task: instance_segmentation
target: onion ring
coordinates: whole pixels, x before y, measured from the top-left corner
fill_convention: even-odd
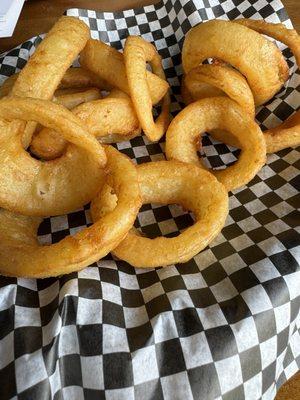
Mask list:
[[[193,69],[186,75],[184,79],[186,87],[194,100],[198,100],[203,98],[220,96],[213,91],[210,96],[208,89],[216,88],[227,95],[227,96],[238,103],[250,116],[255,117],[255,107],[253,95],[245,78],[237,71],[229,67],[211,64],[201,65]],[[205,85],[211,85],[211,88],[210,88]],[[201,87],[204,83],[205,87]]]
[[[100,99],[101,97],[101,92],[96,88],[85,88],[84,90],[76,89],[77,91],[73,93],[67,93],[63,94],[60,90],[59,94],[54,96],[53,101],[55,102],[62,105],[70,110],[73,109],[83,103],[85,103]]]
[[[112,86],[91,72],[80,67],[70,67],[65,73],[58,87],[58,90],[71,89],[77,92],[79,88],[96,87],[102,90],[111,90]],[[0,88],[0,98],[9,95],[11,91],[13,86],[19,75],[19,73],[15,73],[15,74],[9,77],[5,80]]]
[[[300,145],[300,110],[299,110],[291,116],[280,125],[272,129],[270,129],[264,132],[264,136],[266,141],[267,153],[273,153],[288,147],[296,147]]]
[[[137,170],[133,164],[127,157],[111,147],[107,147],[106,151],[108,162],[107,166],[112,176],[109,181],[118,196],[118,203],[115,209],[92,225],[73,236],[68,236],[56,244],[48,245],[40,245],[37,240],[37,229],[42,219],[35,217],[28,217],[11,213],[5,210],[0,210],[0,273],[4,275],[37,278],[42,278],[64,274],[82,269],[108,254],[124,237],[132,226],[141,204],[140,192],[138,182]]]
[[[59,134],[55,131],[47,128],[43,128],[38,130],[34,137],[31,143],[30,149],[31,153],[39,158],[47,161],[52,160],[59,157],[63,154],[65,150],[67,145],[67,141]],[[78,91],[81,88],[72,89],[77,91],[76,93],[61,94],[53,98],[53,101],[64,106],[69,109],[73,109],[78,105],[82,103],[98,99],[101,95],[99,89],[94,88],[86,89],[83,91]],[[70,89],[61,89],[60,91],[56,91],[55,94],[60,93]]]
[[[264,132],[267,148],[267,153],[272,153],[288,147],[295,147],[300,145],[300,120],[299,116],[300,111],[297,112],[277,127]],[[240,19],[242,20],[234,21],[260,33],[272,37],[276,40],[280,41],[290,48],[295,57],[297,65],[300,69],[300,37],[296,30],[292,29],[288,29],[282,24],[274,24],[259,20]]]
[[[218,234],[224,225],[228,212],[228,195],[223,185],[217,181],[211,173],[192,165],[174,161],[160,161],[142,164],[138,166],[138,174],[143,203],[181,204],[186,209],[193,211],[196,221],[194,225],[188,228],[178,236],[173,238],[160,237],[151,239],[140,236],[135,230],[131,230],[123,241],[113,251],[114,255],[138,268],[149,268],[166,266],[172,264],[186,262],[207,246]],[[91,205],[92,220],[97,221],[102,215],[114,208],[115,204],[114,197],[107,189],[107,193],[103,193],[100,199],[93,200]]]
[[[280,23],[269,23],[263,20],[240,19],[233,22],[237,23],[247,27],[259,33],[264,34],[273,38],[283,43],[290,48],[295,57],[298,67],[300,67],[300,37],[296,30],[286,28],[284,24]]]
[[[80,60],[81,65],[88,70],[94,73],[113,87],[117,88],[129,95],[130,95],[130,92],[127,80],[123,54],[112,47],[98,40],[94,40],[90,39],[81,53]],[[163,79],[148,71],[146,71],[147,79],[152,102],[152,104],[157,104],[165,95],[169,88],[168,84],[163,77]]]
[[[267,153],[273,153],[288,147],[295,147],[300,145],[300,120],[297,112],[296,113],[277,127],[264,132],[264,136],[266,143]],[[300,64],[300,37],[295,29],[288,29],[282,24],[274,24],[259,20],[242,19],[234,21],[258,32],[272,37],[275,39],[280,41],[289,47],[295,56],[298,67]],[[217,130],[212,132],[213,137],[231,146],[240,147],[240,144],[236,138],[228,132],[227,132]],[[187,85],[186,91],[190,92],[196,101],[200,96],[197,97],[197,76],[190,76],[191,81],[190,85]],[[227,92],[228,96],[234,99],[238,103],[246,109],[244,105],[235,98],[235,99]],[[203,66],[201,67],[207,68],[207,65]],[[203,96],[205,96],[205,92],[204,90]],[[230,87],[233,88],[234,84]]]
[[[128,140],[140,134],[140,126],[130,98],[125,94],[117,90],[113,90],[110,95],[103,99],[84,103],[73,109],[73,113],[82,120],[91,134],[100,139],[100,141],[107,143]],[[34,137],[30,149],[34,155],[45,160],[51,160],[55,159],[63,154],[67,144],[60,134],[54,131],[44,128]]]
[[[39,98],[47,100],[51,99],[63,76],[81,50],[83,49],[90,35],[88,26],[77,18],[63,16],[57,22],[39,45],[34,54],[31,56],[26,65],[21,71],[18,76],[11,91],[12,96]],[[22,141],[25,148],[29,146],[34,131],[36,127],[35,123],[31,122],[27,123],[22,137]]]
[[[173,120],[170,125],[166,135],[166,153],[167,159],[173,159],[194,164],[205,168],[199,159],[197,153],[197,143],[199,136],[205,132],[220,129],[228,131],[238,138],[242,145],[242,149],[239,158],[235,164],[222,170],[212,170],[213,174],[222,182],[228,191],[235,189],[247,183],[252,179],[265,163],[266,157],[266,150],[264,137],[259,127],[247,113],[235,102],[230,99],[222,97],[218,97],[199,100],[191,104],[181,111]]]
[[[65,73],[76,57],[86,44],[90,35],[88,26],[77,18],[63,16],[57,22],[39,45],[28,61],[25,67],[21,70],[15,83],[12,89],[12,95],[26,97],[34,97],[38,98],[51,99],[54,93]]]
[[[113,87],[109,83],[102,79],[97,75],[92,72],[85,69],[81,67],[72,67],[67,70],[60,83],[59,87],[60,89],[69,88],[93,87],[97,87],[103,90],[109,90]]]
[[[10,123],[1,122],[3,126],[0,137],[0,206],[14,212],[26,215],[47,216],[67,213],[89,202],[98,192],[103,181],[104,172],[101,168],[106,164],[106,156],[103,148],[93,136],[86,132],[85,128],[79,118],[62,106],[49,101],[29,98],[6,97],[0,100],[0,119],[15,120],[35,121],[49,128],[59,129],[64,138],[71,142],[65,154],[59,159],[48,162],[41,162],[31,157],[22,147],[18,130],[12,131],[16,124],[20,125],[18,121]]]
[[[214,64],[204,64],[193,69],[184,77],[184,84],[191,97],[194,101],[204,98],[220,96],[227,96],[238,103],[254,120],[255,114],[255,107],[253,95],[245,78],[237,71],[224,65]],[[240,144],[239,140],[228,132],[217,129],[211,132],[211,136],[220,141],[235,147],[239,148]]]
[[[256,105],[263,104],[274,96],[288,78],[289,73],[287,64],[278,48],[271,42],[258,33],[244,26],[233,22],[221,20],[212,20],[207,22],[200,24],[193,28],[187,34],[183,46],[182,56],[183,66],[185,73],[202,63],[206,59],[212,57],[220,59],[232,65],[245,76],[253,93]]]
[[[203,98],[223,96],[223,97],[227,95],[224,92],[216,87],[197,80],[190,80],[189,87],[187,87],[186,82],[186,76],[183,77],[181,84],[181,93],[183,100],[186,105]],[[189,72],[187,76],[193,71],[198,68],[205,65],[200,65]]]
[[[153,70],[161,79],[165,79],[165,77],[161,62],[161,58],[152,44],[151,44],[140,37],[133,36],[129,36],[126,40],[124,51],[124,57],[129,88],[132,101],[143,131],[150,141],[157,141],[162,137],[166,130],[169,123],[169,112],[170,98],[168,93],[164,96],[161,113],[154,123],[152,112],[152,104],[150,91],[150,87],[146,78],[146,62],[149,62]]]

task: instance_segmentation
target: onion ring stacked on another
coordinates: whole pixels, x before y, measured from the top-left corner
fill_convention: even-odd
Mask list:
[[[0,99],[0,118],[5,119],[1,128],[0,143],[0,206],[9,210],[26,215],[44,216],[57,215],[73,211],[90,201],[98,192],[103,182],[106,157],[104,150],[100,143],[87,131],[79,118],[62,106],[49,101],[29,98],[19,98],[10,96]],[[65,154],[53,161],[44,162],[35,159],[22,147],[20,137],[21,132],[13,129],[16,122],[8,123],[12,120],[36,121],[49,128],[53,129],[58,128],[63,137],[70,143]]]
[[[186,74],[182,82],[182,96],[186,104],[206,97],[227,96],[234,100],[247,111],[255,96],[256,105],[263,104],[278,91],[288,77],[287,63],[279,55],[279,50],[270,41],[258,34],[264,34],[272,37],[287,45],[294,54],[299,68],[300,62],[300,37],[295,30],[286,28],[283,24],[274,24],[259,20],[241,19],[233,22],[229,21],[213,20],[191,29],[185,40],[183,50],[183,64]],[[267,150],[267,154],[289,147],[294,147],[300,144],[300,130],[298,112],[280,125],[264,132]],[[216,139],[235,147],[242,146],[238,138],[225,131],[214,130],[211,134]],[[195,66],[209,57],[218,57],[218,62],[214,64]],[[221,47],[216,47],[216,40],[224,36],[224,41]],[[213,34],[209,41],[205,41],[206,35]],[[227,42],[231,38],[232,46],[225,47]],[[245,75],[248,81],[245,81],[241,73]],[[251,87],[245,90],[245,84]],[[230,65],[235,67],[238,71],[232,69]],[[247,49],[243,47],[249,42]],[[253,39],[253,46],[249,45]],[[251,88],[253,95],[249,93]],[[241,26],[247,30],[240,29]]]
[[[115,209],[100,219],[90,227],[86,228],[72,236],[68,236],[56,244],[48,245],[40,245],[37,240],[37,230],[42,219],[35,217],[30,217],[14,214],[6,210],[0,210],[0,272],[5,275],[16,276],[35,277],[35,278],[61,275],[81,269],[103,257],[119,244],[132,226],[141,203],[140,193],[136,168],[128,158],[111,147],[107,147],[106,152],[108,161],[107,165],[110,175],[109,182],[118,197],[118,203]]]
[[[221,60],[233,66],[245,76],[253,93],[256,105],[260,105],[271,99],[288,78],[288,66],[279,49],[271,42],[255,31],[245,26],[230,21],[218,20],[212,20],[207,22],[200,24],[190,30],[185,37],[182,53],[182,59],[184,72],[187,73],[207,59],[213,57]]]
[[[126,261],[135,267],[148,268],[186,262],[194,256],[216,237],[223,227],[228,213],[228,195],[223,185],[210,173],[193,165],[176,161],[160,161],[142,164],[138,168],[138,175],[143,204],[149,203],[172,204],[179,204],[195,214],[196,223],[174,238],[167,238],[161,237],[150,239],[143,237],[135,230],[131,230],[125,239],[112,252],[119,258]],[[93,200],[91,206],[92,218],[96,221],[115,207],[119,200],[118,196],[113,196],[108,188],[107,192]]]
[[[240,141],[242,150],[238,160],[234,165],[221,170],[212,170],[213,174],[222,182],[228,191],[238,188],[243,185],[248,183],[257,173],[265,163],[266,159],[266,148],[263,135],[259,127],[253,120],[236,102],[224,97],[215,97],[199,100],[189,105],[174,118],[169,127],[166,136],[166,155],[169,160],[177,160],[197,165],[203,168],[205,168],[197,154],[197,142],[203,133],[222,129],[231,133]]]

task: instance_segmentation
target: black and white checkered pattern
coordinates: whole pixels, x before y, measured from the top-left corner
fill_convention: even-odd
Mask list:
[[[299,215],[296,210],[299,205],[299,151],[288,149],[269,156],[267,164],[249,184],[230,195],[230,214],[222,233],[203,251],[188,263],[155,270],[138,270],[109,256],[86,269],[57,279],[35,280],[0,278],[0,399],[73,399],[144,400],[175,399],[272,400],[280,386],[300,368],[300,276]],[[264,18],[272,22],[281,21],[292,27],[280,0],[166,0],[158,5],[137,10],[109,13],[72,9],[66,14],[78,16],[90,26],[92,35],[121,49],[128,34],[138,34],[155,44],[163,58],[163,64],[172,89],[172,112],[179,112],[181,105],[179,78],[181,74],[180,51],[185,33],[196,24],[212,18],[235,19],[241,17]],[[172,236],[192,223],[192,217],[176,206],[144,205],[135,225],[151,238],[162,234]],[[281,45],[293,73],[286,87],[270,103],[259,110],[257,118],[263,128],[274,126],[289,116],[299,106],[299,72],[295,73],[294,57]],[[89,212],[87,207],[69,215],[48,219],[40,226],[40,240],[45,243],[54,242],[90,223]],[[116,146],[139,163],[163,158],[164,143],[150,143],[142,136]],[[0,82],[23,67],[40,38],[34,38],[0,57]],[[235,160],[237,153],[206,137],[204,142],[207,161],[215,168]]]

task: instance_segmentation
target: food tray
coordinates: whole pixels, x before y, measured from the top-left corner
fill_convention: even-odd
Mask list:
[[[297,228],[299,224],[297,178],[300,163],[298,149],[287,149],[268,156],[267,164],[248,185],[230,194],[230,213],[223,231],[207,248],[187,263],[154,270],[135,269],[110,255],[85,270],[59,278],[43,280],[0,278],[0,399],[89,399],[141,399],[145,400],[172,399],[273,400],[279,387],[300,368],[300,299],[299,238]],[[172,89],[172,111],[174,116],[181,108],[179,80],[182,73],[180,56],[184,35],[192,26],[209,19],[263,18],[271,22],[283,22],[290,28],[291,23],[280,1],[196,0],[167,0],[154,6],[114,13],[72,9],[65,12],[83,20],[89,25],[92,37],[100,39],[119,49],[123,47],[125,38],[130,34],[139,35],[154,43],[162,57],[166,74]],[[144,205],[135,225],[149,236],[174,235],[192,223],[191,215],[174,206]],[[288,49],[280,45],[293,74],[284,89],[268,104],[258,110],[257,119],[263,129],[272,127],[292,114],[299,104],[299,71],[295,72],[294,58]],[[55,242],[90,223],[88,207],[68,215],[46,219],[39,228],[40,241],[45,243]],[[118,149],[139,163],[163,159],[164,142],[151,143],[143,136],[117,145]],[[36,37],[0,56],[0,82],[23,67],[42,37]],[[204,141],[207,162],[215,168],[236,160],[237,152],[206,137]]]

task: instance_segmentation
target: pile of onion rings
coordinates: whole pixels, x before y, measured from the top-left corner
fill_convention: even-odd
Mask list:
[[[241,19],[234,21],[212,20],[192,28],[185,38],[183,49],[182,58],[185,75],[182,82],[182,93],[183,99],[186,104],[208,97],[227,96],[237,102],[246,112],[255,114],[254,106],[263,104],[272,97],[282,86],[289,76],[287,65],[277,47],[270,41],[260,34],[267,35],[287,45],[294,55],[299,68],[300,64],[300,37],[295,30],[286,28],[283,24],[273,24],[260,20]],[[280,125],[264,132],[267,153],[272,153],[288,147],[294,147],[300,145],[299,111]],[[210,133],[214,138],[235,147],[242,147],[243,143],[239,142],[238,138],[225,131],[217,129]],[[200,64],[208,57],[217,57],[218,63],[206,65]],[[244,52],[246,42],[249,44]]]
[[[192,28],[185,38],[182,56],[184,75],[182,82],[182,96],[187,105],[170,123],[169,112],[170,103],[169,86],[163,70],[161,58],[154,46],[140,37],[130,36],[126,39],[123,54],[100,41],[90,39],[88,27],[78,19],[71,17],[62,17],[49,32],[21,72],[8,78],[0,88],[0,274],[10,276],[44,278],[77,271],[111,253],[135,267],[144,268],[163,267],[176,263],[186,262],[207,246],[223,228],[228,212],[228,192],[248,183],[265,164],[266,153],[300,144],[300,116],[299,111],[277,127],[263,133],[255,121],[255,106],[266,102],[280,89],[288,77],[288,67],[278,48],[260,34],[265,34],[283,42],[294,52],[298,65],[300,58],[300,40],[298,34],[280,24],[269,24],[263,21],[241,20],[233,22],[213,20]],[[140,235],[133,225],[142,204],[149,203],[178,204],[194,213],[196,223],[175,237],[149,239]],[[52,245],[40,245],[36,232],[43,218],[71,212],[90,202],[93,225]],[[152,162],[136,166],[126,156],[107,144],[130,140],[143,132],[150,141],[159,141],[166,132],[166,161]],[[208,131],[217,139],[240,148],[242,152],[234,165],[222,170],[208,170],[197,154],[201,134]],[[161,104],[161,114],[154,120],[152,108]],[[201,64],[206,58],[214,58],[213,64]],[[72,67],[73,62],[79,55],[80,67]]]

